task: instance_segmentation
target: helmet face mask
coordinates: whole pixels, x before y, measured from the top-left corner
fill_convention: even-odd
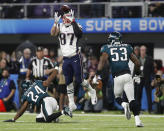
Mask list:
[[[67,26],[71,25],[71,21],[66,17],[68,17],[72,15],[69,13],[65,14],[64,14],[62,18],[64,24]]]

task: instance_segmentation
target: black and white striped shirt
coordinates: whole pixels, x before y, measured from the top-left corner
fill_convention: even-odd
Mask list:
[[[43,59],[37,59],[39,58],[35,57],[31,60],[31,62],[28,69],[30,69],[32,71],[32,75],[33,79],[45,80],[46,79],[45,70],[48,69],[54,68],[53,64],[49,58],[45,57],[41,58]]]

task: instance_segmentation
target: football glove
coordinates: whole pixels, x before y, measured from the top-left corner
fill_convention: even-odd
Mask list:
[[[95,75],[92,82],[94,84],[99,84],[98,80],[101,80],[102,79],[100,75]]]
[[[72,10],[68,13],[71,15],[66,15],[66,18],[71,22],[75,21],[74,15],[74,11],[71,9]]]
[[[141,80],[140,76],[135,75],[133,78],[134,82],[138,84],[140,84]]]
[[[54,17],[55,23],[58,23],[61,17],[61,16],[62,15],[58,16],[58,12],[55,12]]]
[[[11,119],[3,121],[4,122],[15,122],[15,120],[14,119]]]

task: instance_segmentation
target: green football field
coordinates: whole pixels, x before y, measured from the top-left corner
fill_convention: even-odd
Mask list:
[[[68,118],[70,117],[64,116],[60,117],[60,122],[58,123],[35,123],[35,118],[36,114],[30,114],[26,113],[19,119],[18,119],[16,123],[5,123],[1,121],[8,119],[9,119],[13,117],[15,113],[0,113],[0,131],[164,131],[164,115],[142,115],[141,118],[143,122],[145,127],[141,128],[139,128],[135,127],[134,122],[134,118],[133,116],[131,120],[126,120],[126,118],[122,115],[117,114],[113,113],[108,113],[84,114],[79,112],[75,114],[74,114],[73,118]]]

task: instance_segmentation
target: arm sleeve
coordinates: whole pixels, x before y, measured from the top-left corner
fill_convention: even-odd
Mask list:
[[[105,45],[101,47],[100,53],[105,53],[103,52],[108,53],[108,49],[107,45]]]
[[[75,22],[70,23],[72,24],[74,32],[76,37],[81,38],[83,33],[82,31],[82,27],[81,29],[78,24]]]
[[[11,80],[10,84],[9,88],[10,86],[10,90],[15,89],[16,89],[16,88],[15,84],[13,80]]]

